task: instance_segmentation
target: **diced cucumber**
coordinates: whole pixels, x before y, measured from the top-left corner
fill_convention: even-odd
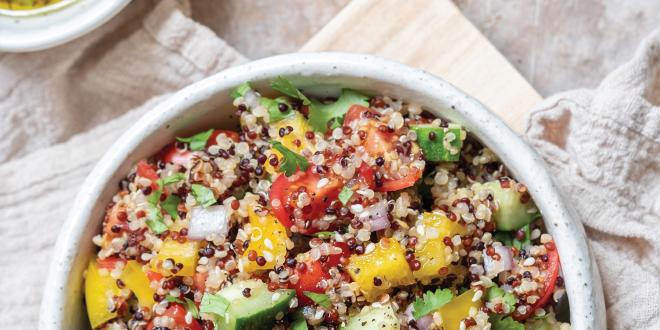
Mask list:
[[[421,147],[426,160],[437,162],[454,162],[459,160],[463,141],[466,135],[460,126],[456,124],[449,124],[446,128],[425,124],[411,126],[411,129],[417,133],[417,144]]]
[[[352,90],[347,89],[343,89],[340,96],[335,103],[327,104],[322,103],[316,100],[312,100],[311,103],[309,115],[309,122],[313,129],[324,134],[329,128],[333,129],[340,126],[343,122],[343,118],[344,116],[352,105],[356,104],[364,106],[368,106],[368,97]]]
[[[364,308],[360,313],[349,318],[346,324],[345,330],[398,330],[400,326],[398,318],[391,305],[389,304],[386,305],[374,304]]]
[[[275,324],[278,312],[282,317],[287,313],[289,306],[289,302],[295,295],[295,291],[287,289],[279,289],[273,292],[269,291],[266,284],[258,280],[248,280],[237,282],[219,291],[217,295],[221,296],[231,303],[224,316],[219,322],[221,329],[270,329]],[[245,297],[244,290],[249,287],[249,298]]]
[[[530,223],[541,215],[536,208],[531,198],[523,203],[521,200],[521,193],[517,190],[515,181],[510,179],[508,188],[504,188],[499,181],[493,181],[483,184],[483,188],[488,189],[492,192],[493,197],[497,204],[497,208],[493,215],[498,230],[508,231],[517,230]]]

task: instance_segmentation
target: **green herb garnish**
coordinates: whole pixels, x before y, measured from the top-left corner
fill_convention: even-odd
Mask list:
[[[178,196],[174,195],[170,195],[162,202],[161,203],[161,208],[174,219],[178,219],[178,205],[180,204],[181,200]]]
[[[299,169],[303,172],[309,168],[309,162],[302,156],[292,151],[286,147],[281,143],[277,141],[270,141],[270,143],[275,150],[279,151],[282,155],[282,161],[280,164],[280,168],[284,173],[288,177],[292,175]]]
[[[448,303],[452,300],[454,296],[450,289],[438,289],[434,292],[430,291],[425,292],[421,298],[417,297],[413,303],[413,316],[415,320],[417,320],[422,317],[436,310],[444,305]]]
[[[199,311],[196,304],[190,299],[186,297],[184,297],[185,302],[186,310],[191,313],[193,318],[198,319],[200,318]]]
[[[294,114],[291,104],[286,97],[279,97],[275,99],[264,98],[262,97],[259,101],[261,105],[267,109],[269,116],[270,122],[275,122],[286,118]],[[283,112],[279,109],[280,104],[286,104],[287,110]]]
[[[531,232],[530,225],[528,224],[519,229],[520,230],[521,230],[525,233],[524,237],[522,241],[519,240],[514,238],[512,243],[514,247],[515,247],[520,250],[521,249],[527,246],[531,245]]]
[[[309,99],[298,89],[288,80],[280,76],[271,83],[272,88],[284,94],[294,98],[299,99],[306,105],[310,105],[311,103]]]
[[[207,313],[214,314],[221,317],[224,317],[226,311],[230,304],[228,300],[223,297],[219,295],[215,295],[207,292],[203,294],[202,300],[200,304],[199,311],[203,313]]]
[[[486,300],[491,301],[496,298],[502,297],[503,303],[510,307],[509,310],[513,310],[515,308],[516,298],[512,293],[504,291],[504,290],[496,286],[494,286],[489,288],[486,295]]]
[[[203,185],[197,184],[192,184],[191,187],[192,194],[195,199],[197,203],[205,208],[216,203],[217,201],[212,190],[207,187]]]
[[[185,138],[177,137],[176,139],[179,141],[189,143],[190,150],[195,151],[199,151],[204,149],[210,136],[211,136],[214,130],[210,128],[209,130],[196,134],[190,137]]]
[[[160,234],[168,229],[167,225],[163,221],[163,217],[161,211],[155,206],[149,205],[148,209],[149,215],[149,219],[145,222],[151,230],[157,234]]]
[[[526,330],[523,324],[514,320],[509,316],[505,317],[502,315],[493,315],[488,319],[491,324],[491,330]]]
[[[352,105],[368,106],[368,97],[352,90],[344,89],[336,102],[329,104],[325,104],[313,99],[310,107],[309,118],[309,122],[313,129],[322,133],[326,133],[329,129],[333,129],[342,125],[344,116]]]
[[[325,294],[316,293],[308,291],[304,291],[303,294],[309,298],[315,303],[323,307],[328,308],[332,305],[331,304],[329,297]]]
[[[312,235],[315,236],[315,237],[323,239],[329,239],[333,237],[334,237],[335,232],[324,231],[320,231],[322,232],[317,232]]]
[[[344,206],[347,204],[348,200],[352,197],[353,193],[353,191],[352,189],[347,187],[348,186],[344,186],[338,196],[338,198]]]
[[[232,98],[236,99],[236,98],[244,96],[247,91],[251,89],[251,87],[248,82],[246,82],[233,89],[230,95]]]

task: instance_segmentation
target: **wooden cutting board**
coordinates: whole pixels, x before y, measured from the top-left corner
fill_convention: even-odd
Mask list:
[[[448,0],[355,0],[350,3],[320,31],[302,47],[301,51],[341,51],[376,55],[395,60],[430,72],[448,81],[479,100],[504,119],[507,124],[517,132],[521,132],[524,126],[525,112],[542,98],[507,60],[461,13],[455,5]]]

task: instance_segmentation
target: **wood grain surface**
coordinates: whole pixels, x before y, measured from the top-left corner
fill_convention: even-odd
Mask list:
[[[520,132],[524,125],[525,112],[542,98],[520,74],[461,13],[450,0],[354,0],[303,46],[301,51],[341,51],[372,54],[395,60],[423,69],[443,78],[479,100],[504,119],[511,128]]]

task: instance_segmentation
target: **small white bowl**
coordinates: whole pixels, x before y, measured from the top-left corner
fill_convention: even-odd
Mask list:
[[[603,294],[598,270],[587,245],[583,228],[562,199],[538,155],[515,133],[480,103],[444,81],[423,71],[377,57],[337,53],[301,53],[277,56],[253,62],[226,70],[185,88],[147,114],[121,136],[100,161],[88,177],[79,193],[57,242],[41,308],[40,329],[75,329],[87,327],[88,323],[83,303],[82,274],[95,249],[91,241],[93,236],[99,232],[105,207],[117,190],[117,183],[135,162],[156,152],[175,137],[214,127],[235,128],[236,122],[229,92],[238,85],[249,80],[258,90],[269,90],[268,83],[278,76],[287,77],[296,85],[317,95],[336,95],[341,87],[356,89],[367,93],[388,95],[407,100],[414,100],[437,115],[462,124],[468,131],[496,153],[517,179],[525,183],[544,217],[549,232],[554,236],[559,252],[569,300],[572,329],[606,329],[606,321]]]
[[[109,20],[128,4],[131,0],[64,0],[57,3],[32,10],[0,10],[0,51],[15,52],[24,52],[41,50],[57,46],[87,33]]]

